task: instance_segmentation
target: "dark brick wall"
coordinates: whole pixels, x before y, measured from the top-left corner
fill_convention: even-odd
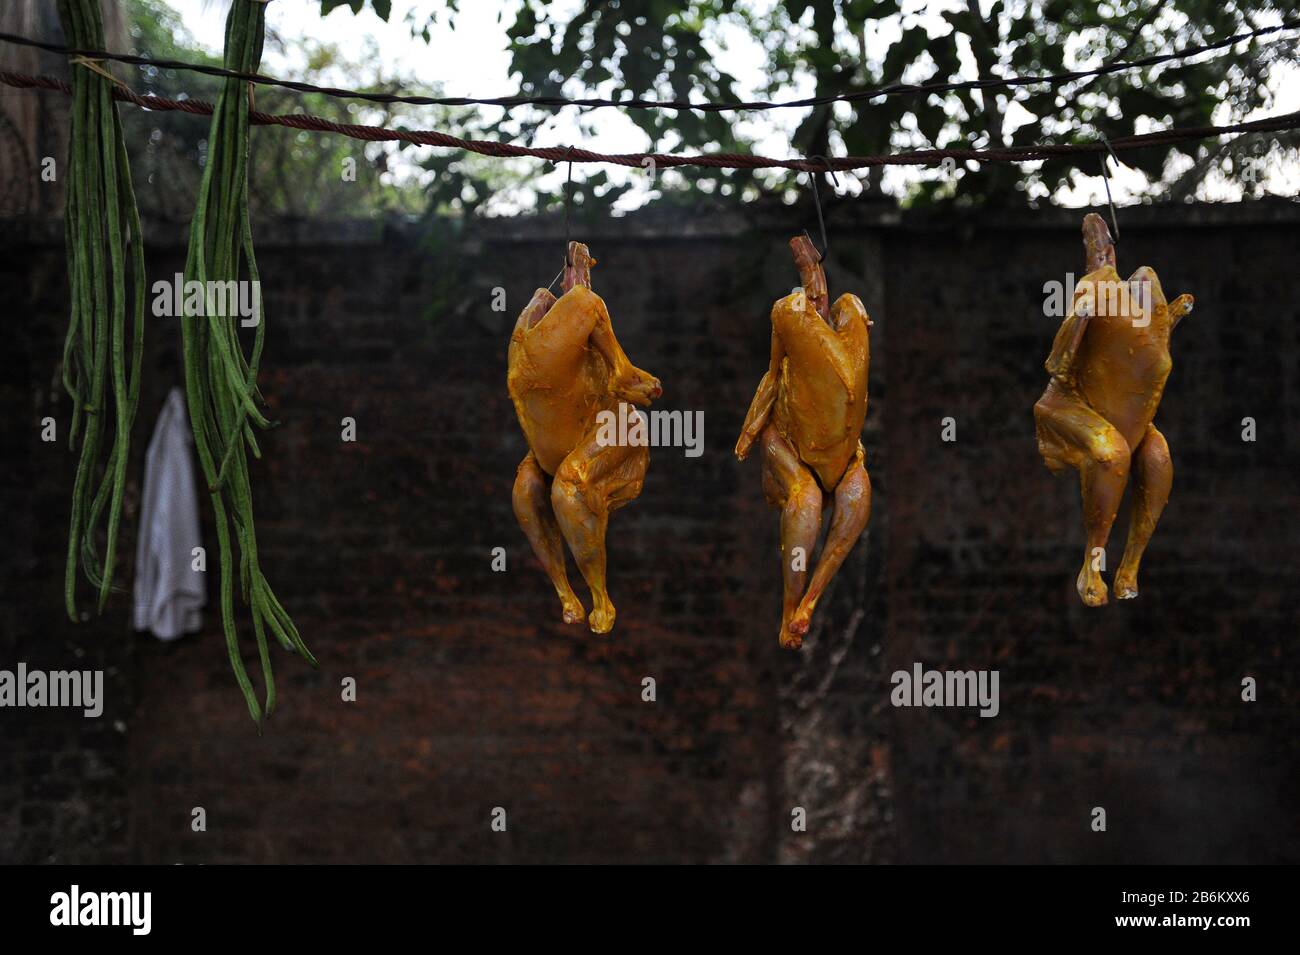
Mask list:
[[[61,240],[46,228],[14,223],[0,242],[15,346],[4,387],[6,548],[1,665],[108,666],[108,708],[98,722],[55,712],[0,712],[0,859],[26,861],[867,861],[1294,860],[1295,679],[1282,652],[1297,615],[1286,516],[1294,512],[1296,361],[1292,212],[1181,209],[1126,216],[1122,264],[1150,260],[1171,288],[1196,292],[1199,308],[1180,331],[1162,421],[1178,468],[1174,497],[1150,550],[1140,600],[1085,615],[1069,587],[1081,540],[1076,489],[1037,462],[1030,415],[1052,329],[1041,315],[1041,282],[1080,267],[1073,214],[945,228],[863,206],[837,211],[831,291],[858,290],[876,319],[867,442],[876,511],[801,655],[777,649],[776,519],[762,501],[757,460],[737,466],[729,451],[766,357],[769,302],[794,283],[782,223],[633,216],[586,230],[620,338],[633,360],[664,379],[662,407],[705,412],[705,456],[656,448],[642,498],[612,519],[610,580],[620,619],[611,639],[567,627],[510,511],[510,484],[525,449],[504,390],[506,336],[530,290],[554,276],[561,243],[554,225],[513,221],[435,243],[404,227],[259,228],[269,327],[263,388],[283,426],[269,435],[253,479],[263,567],[322,664],[319,672],[277,656],[281,708],[259,739],[234,686],[213,612],[203,634],[167,645],[127,632],[125,596],[101,620],[77,627],[63,621],[60,596],[70,456],[35,437],[41,415],[67,419],[66,401],[51,384],[65,319]],[[1002,717],[890,708],[888,672],[911,663],[1001,669]],[[158,319],[136,442],[142,452],[173,369],[174,330]],[[179,268],[181,243],[157,230],[151,277]],[[1241,445],[1234,422],[1247,413],[1260,419],[1261,443]],[[1243,674],[1260,679],[1261,703],[1236,702]],[[1108,808],[1110,832],[1088,831],[1091,806]],[[958,418],[957,444],[938,442],[943,415]],[[509,832],[489,831],[492,807],[508,810]],[[793,806],[808,810],[809,832],[789,830]],[[494,546],[508,548],[509,572],[490,571]],[[358,680],[358,703],[340,702],[342,678]],[[357,419],[358,442],[340,441],[342,417]],[[194,806],[207,810],[208,832],[189,831]],[[490,311],[493,287],[506,288],[507,313]],[[658,702],[640,702],[645,676],[657,680]]]
[[[55,372],[61,352],[67,300],[63,262],[43,240],[27,245],[14,241],[28,234],[20,224],[0,224],[0,298],[4,303],[7,372],[0,379],[5,467],[0,482],[4,535],[0,563],[0,668],[12,671],[21,659],[32,669],[103,669],[106,707],[100,719],[83,719],[81,712],[59,709],[0,709],[0,861],[120,862],[129,860],[129,745],[126,730],[134,704],[135,645],[119,602],[109,618],[79,627],[71,623],[63,610],[62,566],[74,465],[66,444],[67,402]],[[40,441],[41,419],[48,414],[59,418],[59,444]]]

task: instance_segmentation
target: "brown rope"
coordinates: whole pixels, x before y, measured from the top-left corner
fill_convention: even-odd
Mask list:
[[[532,157],[554,162],[605,163],[639,168],[647,157],[659,168],[688,167],[739,169],[781,168],[810,172],[846,171],[893,165],[938,165],[948,158],[961,162],[1024,162],[1108,151],[1108,145],[1102,141],[1068,144],[1044,144],[986,149],[931,149],[870,156],[823,157],[783,159],[735,153],[684,155],[648,153],[603,154],[575,147],[528,147],[493,141],[469,140],[434,131],[408,130],[339,123],[307,114],[271,114],[255,111],[250,114],[252,124],[281,126],[302,130],[336,134],[367,142],[401,141],[419,145],[458,149],[493,157]],[[1169,129],[1110,139],[1109,150],[1122,151],[1171,145],[1230,134],[1273,132],[1300,128],[1300,111],[1279,116],[1227,125]],[[115,99],[156,111],[179,111],[197,115],[211,115],[213,105],[199,100],[178,100],[139,95],[118,85],[112,90]],[[0,83],[18,88],[72,92],[68,84],[56,78],[0,71]]]

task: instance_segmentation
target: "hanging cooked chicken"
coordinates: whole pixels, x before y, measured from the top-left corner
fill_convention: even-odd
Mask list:
[[[1103,218],[1091,213],[1083,219],[1083,234],[1087,273],[1076,286],[1072,309],[1060,327],[1045,366],[1052,378],[1034,410],[1039,451],[1047,467],[1057,475],[1069,467],[1079,470],[1086,541],[1083,565],[1077,577],[1077,591],[1086,606],[1107,604],[1108,590],[1101,577],[1106,543],[1131,471],[1135,495],[1126,547],[1113,583],[1118,599],[1136,597],[1139,562],[1171,492],[1172,466],[1167,441],[1152,423],[1172,366],[1168,344],[1173,328],[1193,308],[1194,298],[1186,293],[1168,304],[1155,271],[1143,266],[1126,281],[1119,278],[1113,241]]]
[[[566,541],[591,592],[593,608],[587,620],[593,633],[609,633],[615,622],[615,609],[607,594],[605,539],[609,513],[639,496],[650,459],[648,444],[610,443],[602,434],[596,417],[603,411],[619,415],[623,402],[646,406],[662,393],[659,380],[632,365],[617,341],[605,303],[590,287],[590,269],[596,262],[585,245],[572,241],[568,246],[560,299],[546,289],[538,289],[518,320],[511,337],[508,356],[508,390],[530,450],[519,466],[513,492],[513,511],[561,600],[564,623],[581,622],[585,609],[568,582],[562,539]]]
[[[755,441],[761,439],[764,493],[771,506],[781,510],[781,545],[784,591],[780,646],[799,649],[818,601],[869,521],[872,494],[860,434],[866,416],[870,320],[859,297],[845,293],[831,306],[819,254],[805,235],[789,242],[803,286],[775,303],[771,313],[772,331],[770,365],[758,386],[734,451],[743,462]],[[829,534],[809,581],[808,570],[820,532],[824,509],[833,505]]]

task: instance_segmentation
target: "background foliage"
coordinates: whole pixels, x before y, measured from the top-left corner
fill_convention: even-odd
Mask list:
[[[523,95],[613,95],[737,102],[738,81],[718,65],[728,37],[745,36],[760,44],[768,65],[760,88],[742,92],[775,100],[859,92],[896,81],[919,82],[1051,73],[1113,60],[1132,60],[1244,32],[1296,11],[1271,0],[947,0],[931,4],[901,0],[591,0],[578,4],[539,0],[502,0],[502,23],[512,45],[511,71]],[[1294,67],[1300,47],[1295,36],[1240,45],[1230,54],[1059,85],[887,98],[804,110],[791,136],[793,152],[804,155],[868,154],[930,146],[975,148],[1085,140],[1168,126],[1228,122],[1275,103],[1269,79],[1283,62]],[[411,212],[464,213],[558,208],[562,192],[535,186],[536,166],[433,150],[370,144],[364,154],[380,171],[401,170],[405,174],[366,178],[370,186],[340,188],[337,164],[361,148],[333,137],[282,132],[257,138],[256,203],[292,215]],[[928,169],[897,197],[905,204],[1011,205],[1046,201],[1098,166],[1092,156],[1030,164],[973,164],[953,177]],[[259,108],[304,111],[354,122],[432,126],[460,135],[532,143],[555,111],[529,108],[491,119],[477,109],[404,110],[259,88]],[[1292,133],[1142,150],[1123,157],[1151,180],[1151,197],[1190,198],[1210,179],[1271,148],[1293,157],[1300,138]],[[651,150],[744,151],[753,147],[752,114],[628,110]],[[784,172],[699,170],[659,177],[652,202],[734,202],[794,194],[795,179]],[[203,125],[180,117],[148,117],[151,139],[145,153],[164,190],[190,196],[195,165],[163,174],[168,155],[194,156],[202,147]],[[162,0],[127,0],[135,45],[158,56],[199,57],[194,40]],[[348,76],[347,85],[364,89],[422,88],[374,55],[350,64],[335,49],[317,44],[296,79]],[[574,208],[606,211],[630,186],[591,166],[573,178]],[[436,43],[435,25],[455,25],[462,7],[454,0],[406,18],[412,34]],[[389,0],[321,0],[321,14],[372,11],[386,20],[394,16]],[[141,73],[160,93],[212,87],[211,79]],[[861,189],[880,192],[879,176],[862,177]],[[1261,184],[1246,182],[1245,194],[1260,193]],[[580,128],[590,128],[591,112],[579,116]],[[509,194],[504,208],[487,200]],[[449,93],[474,93],[462,84]]]

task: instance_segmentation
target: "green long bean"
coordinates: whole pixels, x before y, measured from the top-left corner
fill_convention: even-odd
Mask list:
[[[228,78],[212,115],[207,156],[190,231],[185,278],[209,289],[208,283],[238,282],[246,266],[258,316],[251,358],[245,355],[234,316],[186,313],[181,320],[187,397],[195,445],[213,504],[220,557],[220,607],[229,660],[252,717],[259,724],[274,711],[276,696],[267,636],[268,629],[281,646],[302,656],[314,666],[316,662],[262,572],[258,556],[247,455],[260,456],[253,429],[272,426],[257,404],[261,399],[256,380],[262,357],[265,329],[248,207],[249,107],[247,84]],[[257,72],[263,50],[265,5],[255,0],[233,0],[226,22],[224,67],[246,73]],[[265,692],[260,703],[242,657],[235,618],[236,553],[239,594],[249,608]]]
[[[65,607],[70,618],[77,622],[77,572],[79,568],[98,592],[97,607],[101,612],[113,586],[131,432],[138,405],[143,340],[146,279],[139,216],[122,133],[109,79],[80,64],[73,67],[73,96],[65,209],[65,240],[71,296],[70,319],[63,352],[63,382],[73,404],[69,444],[80,454],[73,488],[65,577]],[[81,49],[104,49],[104,27],[98,0],[58,0],[58,13],[70,46]],[[129,349],[126,341],[128,306],[133,314]],[[101,558],[97,548],[101,532],[106,546]]]

